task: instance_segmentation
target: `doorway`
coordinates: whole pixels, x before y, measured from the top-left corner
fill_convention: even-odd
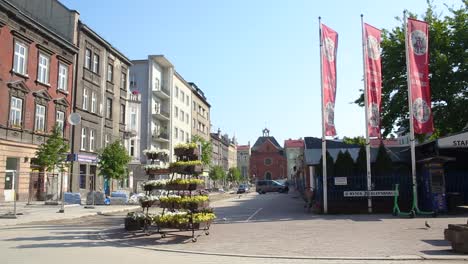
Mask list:
[[[18,181],[17,176],[18,158],[7,157],[6,163],[5,178],[4,193],[5,201],[14,201],[15,199],[15,190],[17,190]]]

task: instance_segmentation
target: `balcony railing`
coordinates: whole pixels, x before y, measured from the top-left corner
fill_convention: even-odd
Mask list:
[[[163,86],[164,87],[159,86],[161,87],[155,88],[152,90],[158,97],[166,99],[170,97],[170,91]]]

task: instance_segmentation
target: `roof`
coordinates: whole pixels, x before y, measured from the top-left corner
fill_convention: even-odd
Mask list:
[[[259,137],[254,145],[253,144],[252,151],[256,151],[261,145],[268,140],[269,141],[277,148],[280,150],[282,150],[282,148],[278,143],[274,137]]]
[[[326,145],[327,149],[336,148],[340,149],[341,148],[360,148],[360,145],[356,144],[348,144],[341,141],[330,140],[326,140]],[[306,137],[304,138],[305,144],[305,148],[308,149],[321,149],[322,145],[322,139],[320,138],[310,137]]]
[[[371,146],[378,146],[382,143],[386,146],[399,146],[401,145],[398,139],[370,139],[370,142]]]
[[[285,148],[304,148],[304,140],[300,139],[301,140],[285,140],[284,145]]]
[[[249,150],[250,148],[250,146],[248,145],[238,145],[237,148],[238,151]]]

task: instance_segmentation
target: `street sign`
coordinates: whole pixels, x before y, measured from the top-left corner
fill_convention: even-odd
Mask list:
[[[379,196],[393,196],[395,195],[395,191],[393,190],[382,190],[380,191],[344,191],[344,197],[365,197],[372,196],[370,197]]]
[[[347,177],[334,177],[334,184],[337,185],[347,185]]]

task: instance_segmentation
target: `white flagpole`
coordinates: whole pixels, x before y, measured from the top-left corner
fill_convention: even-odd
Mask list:
[[[413,195],[414,199],[413,203],[418,209],[417,190],[416,174],[415,153],[415,139],[414,135],[413,112],[412,102],[411,83],[410,69],[409,58],[409,52],[408,47],[409,43],[408,34],[407,15],[405,9],[404,14],[405,36],[406,63],[407,73],[408,99],[409,110],[410,116],[409,115],[410,128],[410,137],[411,159],[411,166],[413,189]]]
[[[364,28],[363,18],[363,14],[361,14],[361,23],[362,35],[363,63],[364,85],[364,90],[365,110],[365,114],[366,148],[366,164],[367,186],[367,191],[371,192],[371,172],[370,149],[370,142],[368,126],[369,122],[368,105],[368,97],[367,90],[368,92],[367,81],[367,72],[366,74],[367,64],[366,55],[367,41]],[[372,214],[372,200],[370,195],[368,195],[368,212]]]
[[[319,17],[319,24],[320,56],[320,68],[321,90],[321,94],[322,102],[321,100],[322,122],[322,169],[323,191],[323,199],[324,213],[326,214],[328,213],[327,192],[327,170],[326,163],[327,165],[326,154],[326,138],[325,133],[326,129],[325,122],[324,100],[323,81],[323,75],[322,77],[323,72],[322,59],[323,61],[322,47],[323,43],[322,42],[322,30],[321,17]]]

